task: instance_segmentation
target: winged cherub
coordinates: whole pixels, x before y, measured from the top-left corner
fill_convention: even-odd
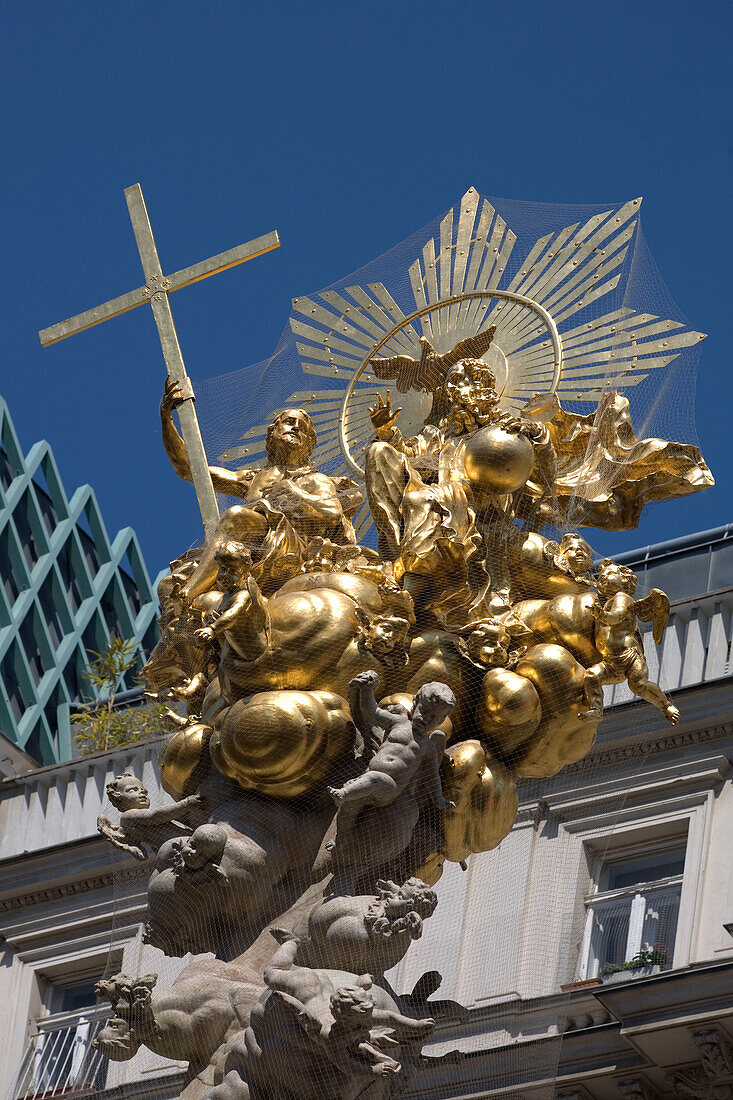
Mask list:
[[[638,581],[632,570],[605,558],[600,564],[597,584],[598,592],[605,602],[596,604],[593,609],[595,621],[595,646],[603,659],[585,671],[584,694],[591,709],[582,715],[589,719],[601,718],[603,710],[603,685],[626,682],[634,694],[656,706],[672,726],[678,723],[681,714],[678,709],[657,685],[649,681],[649,669],[644,655],[642,639],[638,629],[638,619],[653,622],[653,638],[659,645],[669,616],[670,602],[665,593],[656,587],[643,599],[635,601],[634,596]]]
[[[97,819],[97,829],[104,838],[121,850],[129,853],[139,860],[145,860],[149,849],[156,851],[166,841],[172,838],[190,834],[193,830],[186,821],[195,810],[200,821],[202,815],[207,816],[203,808],[203,799],[196,793],[172,804],[151,808],[147,789],[134,774],[126,772],[112,779],[106,786],[108,797],[113,806],[120,811],[120,819],[116,825],[102,814]]]

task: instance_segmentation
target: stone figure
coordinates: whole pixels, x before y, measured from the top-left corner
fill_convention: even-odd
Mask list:
[[[412,941],[422,936],[423,921],[432,915],[437,904],[436,894],[419,878],[410,878],[401,885],[383,879],[376,883],[376,895],[330,897],[314,907],[293,934],[276,932],[283,943],[292,938],[299,944],[294,961],[299,965],[364,973],[378,977],[402,960]]]
[[[216,576],[215,549],[222,542],[243,542],[253,551],[255,576],[264,591],[272,591],[286,578],[298,572],[307,555],[305,548],[310,539],[319,536],[337,544],[354,543],[355,539],[351,518],[362,503],[361,493],[348,477],[332,478],[313,469],[310,463],[317,436],[310,415],[304,409],[286,409],[277,415],[268,429],[266,443],[268,462],[262,469],[229,470],[223,467],[209,467],[214,488],[223,494],[242,498],[245,503],[228,508],[220,518],[216,531],[185,587],[185,596],[189,602],[212,587]],[[172,412],[186,398],[176,383],[167,381],[161,405],[161,420],[164,446],[176,473],[183,479],[192,480],[185,446],[173,423]]]
[[[351,832],[360,813],[365,807],[383,807],[395,802],[404,793],[419,785],[427,798],[437,809],[448,810],[453,806],[444,799],[440,782],[440,764],[445,744],[445,735],[435,731],[437,727],[455,708],[455,696],[445,684],[429,683],[422,686],[415,695],[411,714],[399,705],[386,710],[377,705],[374,691],[378,675],[371,670],[354,678],[350,684],[349,695],[352,716],[364,738],[367,749],[367,769],[340,788],[328,788],[338,807],[337,820],[337,835],[334,847],[336,853],[348,846]]]
[[[220,1084],[208,1094],[206,1100],[312,1100],[354,1100],[358,1097],[381,1100],[398,1095],[413,1077],[423,1043],[433,1031],[434,1021],[430,1018],[418,1019],[402,1014],[393,996],[365,976],[343,971],[295,965],[298,943],[290,941],[281,946],[263,973],[268,990],[249,1015],[249,1025],[229,1042]]]
[[[210,772],[199,771],[198,784],[207,804],[212,806],[211,821],[187,836],[180,836],[160,846],[147,888],[148,909],[144,940],[173,957],[211,951],[226,962],[243,954],[265,927],[293,904],[310,883],[312,867],[334,814],[330,798],[311,803],[306,814],[300,803],[246,792],[210,765]]]
[[[231,1001],[234,992],[241,1001],[249,997],[254,1004],[260,993],[262,984],[254,985],[245,968],[238,960],[228,964],[216,959],[203,959],[190,962],[167,990],[156,989],[157,974],[133,978],[120,973],[96,985],[97,996],[110,1001],[114,1015],[99,1032],[93,1042],[94,1047],[113,1061],[129,1061],[143,1045],[161,1056],[189,1063],[185,1084],[191,1082],[216,1060],[216,1053],[229,1035],[236,1032],[240,1026]]]
[[[595,621],[595,646],[601,657],[600,661],[585,672],[584,689],[590,709],[583,715],[592,720],[600,719],[603,712],[603,685],[627,682],[632,692],[658,708],[671,725],[677,724],[681,715],[678,709],[657,685],[649,681],[649,672],[636,620],[653,621],[653,636],[657,644],[661,643],[663,631],[669,617],[670,603],[666,595],[659,589],[653,589],[643,600],[635,600],[634,595],[638,581],[632,570],[605,558],[600,564],[597,584],[599,594],[604,602],[595,604],[593,610]]]
[[[116,825],[103,815],[97,818],[97,829],[114,846],[144,861],[150,851],[157,851],[161,845],[172,837],[192,832],[186,818],[206,819],[201,797],[196,793],[170,805],[151,808],[147,789],[135,775],[128,772],[116,777],[107,784],[106,788],[109,799],[113,806],[120,811],[120,819]]]

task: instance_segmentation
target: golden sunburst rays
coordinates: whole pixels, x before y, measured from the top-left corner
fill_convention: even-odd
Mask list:
[[[634,241],[641,199],[635,199],[538,239],[511,275],[507,270],[518,237],[492,204],[470,187],[457,208],[450,209],[407,270],[414,302],[397,302],[385,284],[376,282],[294,299],[290,323],[305,380],[312,377],[314,386],[291,394],[282,407],[305,405],[319,432],[313,462],[335,475],[360,476],[365,448],[373,435],[368,411],[386,382],[376,376],[371,359],[401,361],[403,379],[412,379],[410,388],[394,402],[402,407],[399,425],[406,436],[419,430],[431,408],[431,379],[409,365],[425,359],[426,340],[437,357],[446,356],[458,343],[496,328],[483,356],[494,371],[503,407],[516,410],[536,393],[555,391],[563,404],[597,401],[606,388],[624,390],[643,381],[652,372],[667,367],[683,350],[705,338],[682,323],[621,307],[602,313],[597,304],[628,276],[627,254]],[[266,423],[252,428],[221,458],[254,466],[263,464]],[[368,512],[359,518],[368,527]]]

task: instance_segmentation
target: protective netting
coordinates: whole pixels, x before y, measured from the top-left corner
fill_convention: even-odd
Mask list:
[[[162,639],[147,668],[149,689],[171,700],[181,723],[159,761],[164,789],[150,810],[129,796],[129,779],[111,790],[123,838],[140,848],[140,862],[120,874],[117,889],[120,928],[129,922],[128,899],[146,896],[146,946],[136,959],[140,971],[105,988],[117,1021],[100,1046],[148,1077],[163,1055],[191,1065],[184,1100],[419,1096],[423,1087],[524,1096],[553,1096],[569,985],[615,964],[636,943],[626,901],[593,907],[621,800],[605,794],[602,813],[582,829],[584,793],[613,777],[607,763],[589,758],[609,685],[621,685],[676,720],[654,660],[670,609],[662,593],[637,591],[633,574],[593,554],[593,529],[632,529],[645,505],[702,489],[712,480],[694,444],[694,382],[699,340],[671,300],[638,227],[639,199],[617,206],[556,206],[483,199],[471,189],[459,205],[365,267],[320,292],[295,299],[290,321],[269,361],[195,384],[196,406],[223,518],[206,545],[183,554],[161,587]],[[674,891],[638,920],[639,958],[672,933]],[[170,417],[179,395],[167,395],[168,453],[186,475]],[[127,1068],[106,1081],[125,1095]],[[646,644],[646,666],[639,621],[653,623]]]

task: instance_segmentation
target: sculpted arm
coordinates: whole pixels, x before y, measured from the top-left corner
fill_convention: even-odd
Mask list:
[[[178,383],[168,378],[160,408],[162,438],[165,450],[178,477],[183,480],[192,481],[192,476],[185,444],[174,424],[172,412],[186,399]],[[209,469],[215,491],[232,496],[245,496],[249,480],[248,471],[231,471],[222,467],[210,466]]]
[[[125,811],[121,818],[123,826],[131,822],[136,826],[167,824],[184,816],[192,810],[201,806],[202,801],[199,794],[195,794],[169,805],[148,809],[138,809]]]
[[[598,614],[598,619],[608,626],[616,626],[624,623],[630,611],[635,615],[634,598],[625,593],[617,593],[602,606]]]
[[[249,591],[244,587],[236,593],[228,606],[210,624],[208,629],[212,637],[218,637],[236,624],[241,614],[248,610],[252,602]]]
[[[426,793],[435,807],[445,811],[455,809],[455,803],[446,800],[443,794],[442,785],[440,777],[440,766],[442,753],[433,742],[432,750],[427,757],[422,772],[422,780]]]
[[[398,408],[393,410],[391,404],[391,391],[387,391],[386,397],[382,399],[381,394],[377,394],[377,404],[369,409],[370,419],[379,441],[388,443],[397,450],[409,457],[414,457],[422,453],[421,443],[419,437],[405,440],[400,430],[396,425],[396,421],[402,409]]]

